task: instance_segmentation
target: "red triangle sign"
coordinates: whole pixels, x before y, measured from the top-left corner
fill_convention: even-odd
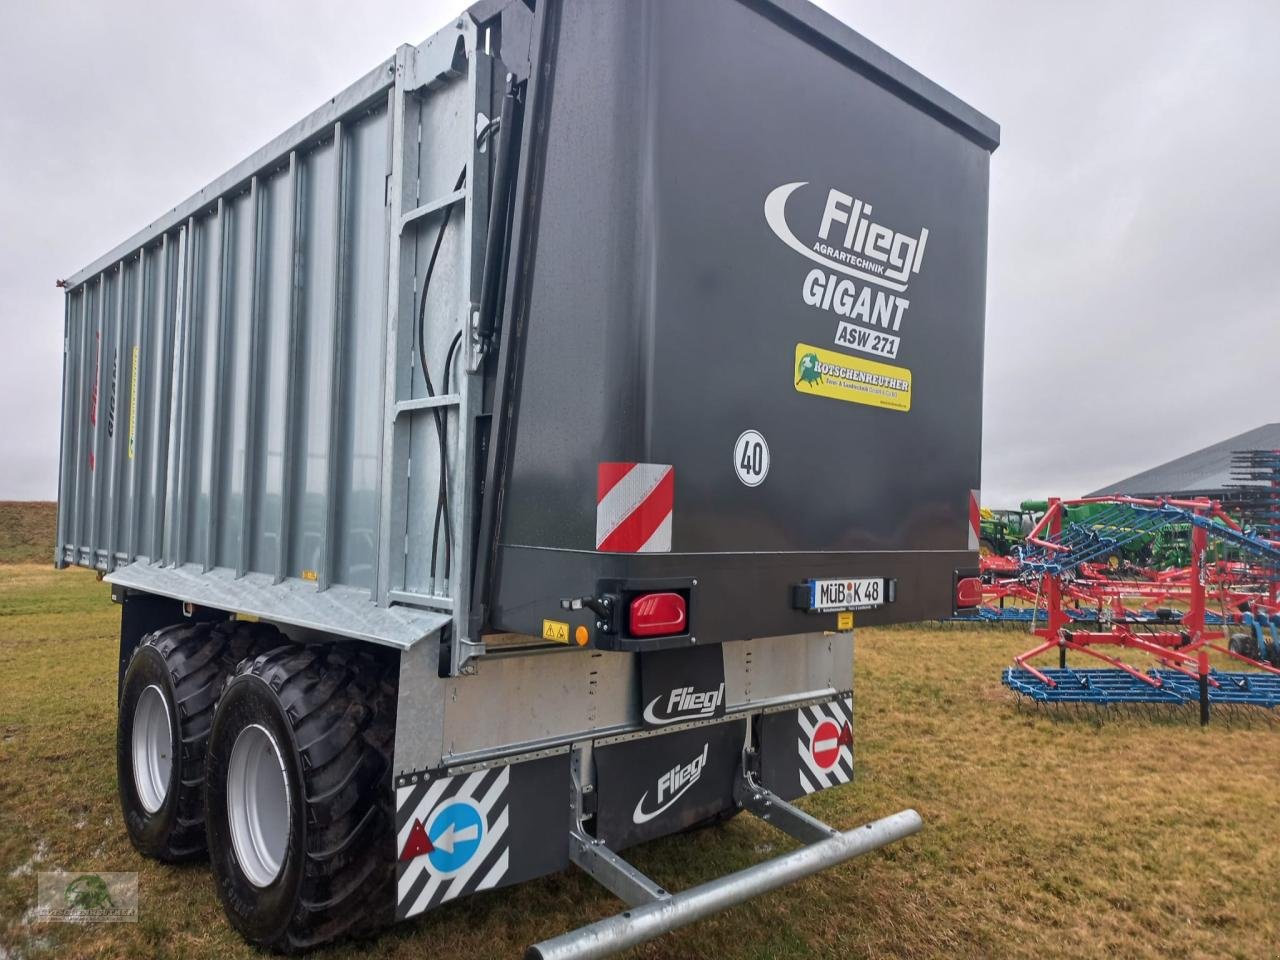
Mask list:
[[[837,742],[838,746],[848,746],[852,749],[853,741],[850,724],[846,722],[841,729]]]
[[[432,853],[434,849],[421,821],[416,819],[400,856],[400,861],[407,861],[422,855]]]

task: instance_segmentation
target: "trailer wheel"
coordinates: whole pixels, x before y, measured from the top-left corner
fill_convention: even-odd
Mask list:
[[[253,945],[290,953],[378,929],[393,918],[395,845],[391,763],[396,695],[393,664],[375,652],[352,648],[283,646],[242,662],[226,687],[215,714],[207,758],[206,810],[209,844],[219,897],[232,925]]]
[[[117,775],[122,814],[131,841],[140,854],[175,863],[200,856],[206,850],[203,799],[205,750],[217,698],[235,663],[254,645],[262,627],[229,621],[224,623],[188,622],[165,627],[144,637],[130,657],[120,695],[117,731]]]

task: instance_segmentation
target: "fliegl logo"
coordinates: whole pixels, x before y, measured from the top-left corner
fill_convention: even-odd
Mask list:
[[[669,695],[656,697],[645,707],[644,718],[650,725],[662,725],[695,719],[712,717],[724,699],[725,686],[722,681],[715,690],[698,691],[692,686],[682,687],[672,690]]]
[[[633,822],[638,825],[652,820],[667,810],[698,782],[705,768],[709,754],[709,741],[703,747],[700,753],[687,763],[678,765],[661,775],[657,783],[652,803],[646,805],[651,791],[646,791],[638,801],[633,814]]]
[[[899,292],[905,292],[911,277],[920,271],[929,231],[922,227],[916,235],[897,231],[874,220],[872,205],[833,188],[829,189],[815,239],[811,242],[802,241],[790,227],[786,211],[788,200],[809,182],[801,181],[781,185],[770,192],[765,201],[764,210],[767,222],[775,234],[792,249],[811,260],[838,272]]]
[[[912,278],[920,273],[929,233],[924,226],[915,233],[901,231],[878,221],[873,204],[831,187],[821,202],[821,216],[804,229],[793,229],[793,222],[816,214],[820,203],[816,196],[807,204],[792,198],[811,184],[801,181],[781,185],[768,193],[763,207],[766,220],[774,234],[793,250],[820,266],[806,273],[800,293],[805,304],[848,319],[838,322],[835,344],[892,360],[898,354],[901,325],[910,303],[904,295]]]

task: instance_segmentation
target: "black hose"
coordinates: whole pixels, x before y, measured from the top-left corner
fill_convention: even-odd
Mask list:
[[[452,524],[449,508],[447,448],[447,413],[437,406],[432,411],[438,437],[440,469],[436,510],[434,515],[431,554],[430,577],[434,581],[436,574],[441,518],[445,529],[445,554],[444,577],[450,576],[452,555]],[[428,364],[425,341],[425,311],[427,295],[446,230],[455,205],[451,204],[445,210],[426,269],[417,317],[417,340],[419,360],[428,397],[436,396]],[[462,335],[460,330],[454,337],[448,349],[443,374],[442,389],[448,393],[451,365]],[[475,141],[479,144],[492,136],[502,127],[501,118],[494,118],[480,131]],[[467,170],[464,165],[453,188],[454,192],[460,190],[466,182]]]
[[[451,564],[452,526],[447,505],[448,501],[447,480],[447,427],[446,416],[442,408],[436,407],[432,411],[438,437],[440,465],[439,488],[430,570],[432,581],[436,577],[439,521],[443,513],[445,530],[445,569],[447,577]],[[454,208],[452,204],[445,210],[426,269],[419,305],[417,324],[419,360],[428,397],[436,397],[428,365],[425,342],[425,308],[430,284],[446,230]],[[463,167],[454,186],[454,191],[460,190],[466,181],[467,168]]]

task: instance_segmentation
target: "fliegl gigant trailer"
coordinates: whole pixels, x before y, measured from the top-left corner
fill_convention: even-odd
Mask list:
[[[206,188],[67,282],[58,562],[103,570],[121,609],[118,782],[127,832],[140,852],[168,862],[208,854],[229,920],[253,945],[299,950],[464,896],[579,865],[631,908],[530,948],[536,958],[600,957],[910,834],[922,823],[911,809],[841,833],[792,806],[791,800],[851,779],[853,628],[950,614],[955,571],[975,563],[989,155],[999,140],[995,124],[802,0],[482,0],[422,45],[408,46]],[[680,893],[666,892],[616,851],[746,810],[802,841],[791,853]]]

